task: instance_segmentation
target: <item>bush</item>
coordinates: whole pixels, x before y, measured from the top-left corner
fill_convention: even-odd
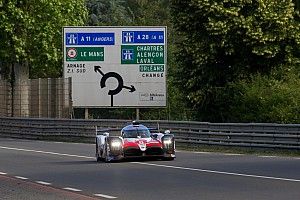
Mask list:
[[[268,75],[264,75],[258,74],[251,76],[250,80],[247,81],[243,80],[231,85],[234,88],[235,92],[233,96],[233,100],[234,104],[230,106],[230,110],[232,118],[231,121],[252,122],[286,123],[300,123],[300,81],[299,77],[300,73],[296,70],[290,70],[282,73],[282,70],[278,70]]]

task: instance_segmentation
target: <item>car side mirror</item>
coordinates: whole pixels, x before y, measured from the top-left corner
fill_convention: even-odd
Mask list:
[[[102,134],[104,135],[102,136],[106,136],[109,137],[109,133],[107,132],[106,132]]]
[[[158,138],[158,134],[152,134],[152,136],[151,134],[152,138],[157,139]]]

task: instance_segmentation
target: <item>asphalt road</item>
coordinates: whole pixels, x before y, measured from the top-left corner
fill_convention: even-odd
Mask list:
[[[2,182],[1,176],[8,178],[21,179],[26,182],[38,184],[48,187],[96,198],[106,199],[145,200],[151,199],[194,200],[214,200],[218,199],[227,200],[265,200],[300,199],[300,158],[290,157],[266,157],[251,155],[241,155],[198,152],[194,153],[181,151],[177,153],[177,158],[173,161],[132,161],[116,163],[96,163],[94,157],[94,145],[89,144],[63,143],[9,139],[0,138],[0,191]]]

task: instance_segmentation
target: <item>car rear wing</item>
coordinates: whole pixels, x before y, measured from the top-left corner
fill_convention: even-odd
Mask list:
[[[121,132],[122,128],[101,128],[97,126],[95,128],[95,132],[96,136],[99,135],[104,135],[106,133],[110,133],[111,135],[112,131],[114,133],[118,133],[115,135],[120,136],[120,130]],[[154,128],[152,127],[147,129],[152,133],[150,134],[160,133],[159,130],[159,128]]]
[[[123,129],[117,128],[106,128],[102,129],[104,128],[99,128],[97,125],[95,129],[96,136],[99,135],[104,135],[102,134],[112,132],[120,131]]]

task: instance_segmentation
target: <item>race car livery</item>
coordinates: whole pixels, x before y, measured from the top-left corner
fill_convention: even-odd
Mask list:
[[[120,132],[120,136],[110,136],[110,133],[106,131],[96,129],[96,157],[97,161],[102,161],[108,162],[117,160],[121,160],[127,158],[150,157],[154,157],[161,158],[165,160],[173,160],[175,157],[175,142],[174,135],[168,130],[163,133],[151,133],[149,128],[137,122],[133,122],[133,123],[124,127]]]

